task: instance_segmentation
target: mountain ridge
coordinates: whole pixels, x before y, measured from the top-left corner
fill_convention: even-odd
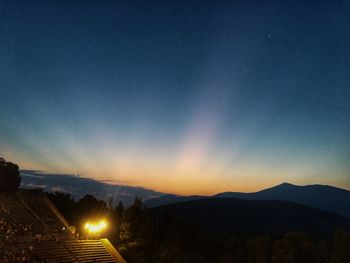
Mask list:
[[[234,198],[250,200],[281,200],[295,203],[305,205],[343,216],[350,218],[350,191],[340,188],[332,186],[319,184],[316,184],[301,186],[285,182],[278,185],[255,192],[250,193],[238,192],[224,192],[209,196],[196,196],[196,199],[211,198]],[[185,196],[163,199],[162,196],[157,198],[145,201],[145,205],[148,207],[153,207],[176,203],[184,201],[190,201],[194,199],[190,195],[189,197]]]

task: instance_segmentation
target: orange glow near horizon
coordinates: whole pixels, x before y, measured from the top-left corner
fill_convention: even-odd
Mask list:
[[[263,162],[259,160],[251,160],[237,161],[231,160],[223,155],[211,160],[203,153],[198,152],[200,148],[196,147],[194,152],[183,150],[192,148],[188,146],[181,150],[182,154],[176,154],[177,158],[167,159],[160,154],[149,156],[131,151],[123,156],[108,148],[98,156],[95,154],[87,155],[83,149],[76,148],[72,153],[75,157],[72,162],[67,162],[65,158],[58,156],[47,156],[56,161],[54,166],[48,165],[44,162],[36,162],[25,156],[12,153],[4,158],[18,164],[23,169],[41,170],[47,172],[67,174],[78,174],[83,177],[91,178],[100,181],[106,181],[110,184],[142,187],[165,193],[185,195],[210,195],[225,191],[248,192],[255,192],[285,182],[302,185],[309,184],[327,184],[350,189],[350,183],[345,171],[337,170],[333,167],[324,165],[321,161],[315,162],[306,159],[303,163],[296,165],[293,161],[269,160]],[[342,178],[338,174],[343,174]]]
[[[254,192],[286,182],[298,185],[321,184],[350,189],[350,84],[349,34],[345,27],[350,21],[348,0],[333,5],[329,0],[315,8],[311,4],[299,5],[277,3],[273,5],[236,3],[189,2],[160,5],[138,4],[130,2],[109,1],[96,9],[64,1],[57,6],[33,2],[27,12],[17,1],[8,1],[11,6],[1,9],[0,142],[0,157],[17,164],[21,170],[32,170],[59,175],[75,175],[114,185],[140,187],[163,193],[186,195],[211,195],[221,192]],[[31,184],[29,176],[21,184],[35,187],[40,186],[49,191],[57,184],[63,192],[86,192],[62,178],[49,184]],[[117,192],[126,188],[104,187]]]

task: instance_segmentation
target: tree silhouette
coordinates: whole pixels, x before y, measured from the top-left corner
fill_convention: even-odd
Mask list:
[[[248,250],[249,258],[248,262],[262,263],[266,263],[271,262],[270,256],[271,254],[271,245],[272,241],[270,237],[268,236],[257,236],[252,238],[248,241],[246,245]]]
[[[333,235],[332,243],[333,247],[333,249],[329,262],[331,263],[335,263],[339,262],[341,263],[350,262],[350,255],[349,251],[350,245],[350,235],[349,233],[345,233],[341,230],[336,230]]]
[[[119,248],[126,253],[124,255],[128,262],[150,262],[149,257],[151,256],[149,252],[150,250],[152,234],[152,226],[148,212],[140,198],[135,198],[134,203],[130,206],[124,210],[122,222],[119,228]]]
[[[90,217],[91,218],[96,217],[100,217],[108,214],[108,207],[106,202],[102,200],[97,200],[94,196],[87,194],[89,195],[86,195],[78,201],[77,205],[79,208],[80,213],[86,217]]]
[[[11,162],[6,161],[4,158],[0,158],[0,192],[15,192],[18,188],[20,184],[21,180],[19,169],[18,165]]]
[[[125,209],[124,205],[122,201],[119,201],[118,205],[115,207],[114,212],[116,220],[118,220],[118,224],[119,223],[123,220],[122,219]]]

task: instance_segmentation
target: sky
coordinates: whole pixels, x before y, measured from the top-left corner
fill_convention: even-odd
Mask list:
[[[299,184],[328,184],[350,190],[350,1],[345,1],[82,1],[33,1],[1,0],[0,5],[0,156],[17,163],[22,169],[32,169],[55,173],[76,174],[117,184],[144,187],[164,192],[180,194],[212,194],[224,191],[253,191],[284,182]]]

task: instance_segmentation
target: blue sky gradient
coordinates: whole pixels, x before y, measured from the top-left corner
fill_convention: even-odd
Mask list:
[[[326,183],[350,189],[350,28],[350,3],[346,1],[236,1],[168,1],[8,1],[0,1],[0,154],[25,169],[40,169],[46,171],[79,174],[100,180],[112,180],[119,184],[138,185],[172,193],[205,194],[230,190],[243,190],[252,191],[285,181],[299,184],[310,183]]]

